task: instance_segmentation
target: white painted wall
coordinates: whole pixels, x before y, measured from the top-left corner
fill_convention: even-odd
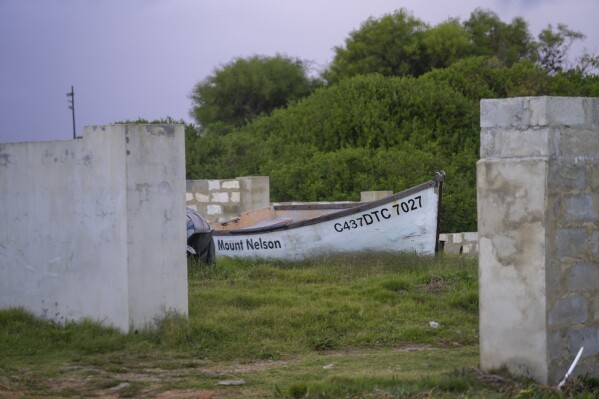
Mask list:
[[[182,126],[140,125],[118,125],[87,128],[83,139],[66,141],[0,144],[0,308],[22,306],[36,315],[59,321],[90,318],[126,331],[131,327],[138,328],[151,321],[164,309],[173,309],[187,315],[187,291],[185,249],[185,197],[184,136]]]

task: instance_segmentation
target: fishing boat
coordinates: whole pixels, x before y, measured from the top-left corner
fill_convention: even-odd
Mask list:
[[[443,188],[444,172],[437,172],[434,179],[406,190],[372,202],[329,204],[286,204],[274,205],[242,213],[239,217],[224,223],[211,223],[213,244],[217,257],[247,257],[292,260],[299,260],[333,253],[362,251],[411,252],[430,255],[436,252],[438,240],[438,224]]]

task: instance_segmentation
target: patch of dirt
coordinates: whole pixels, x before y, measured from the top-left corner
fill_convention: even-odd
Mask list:
[[[243,373],[261,371],[267,370],[271,368],[281,366],[285,366],[294,362],[290,361],[276,361],[273,360],[269,361],[261,361],[249,363],[238,363],[226,366],[227,367],[220,369],[216,369],[224,375],[228,374]]]
[[[218,364],[213,367],[202,366],[167,369],[149,367],[114,371],[102,367],[71,365],[66,365],[60,369],[60,377],[46,379],[35,386],[24,390],[24,379],[29,378],[28,371],[21,370],[21,375],[17,376],[4,377],[5,381],[0,386],[0,398],[13,399],[25,397],[32,398],[56,398],[70,396],[92,397],[103,399],[118,399],[124,397],[137,397],[165,399],[204,399],[223,398],[240,392],[232,388],[210,389],[201,389],[163,390],[167,382],[196,380],[213,381],[215,387],[219,379],[226,379],[238,374],[263,371],[271,368],[289,364],[289,361],[260,361],[249,363]]]
[[[225,391],[199,390],[180,390],[176,391],[165,391],[158,394],[153,398],[164,399],[210,399],[222,397],[226,395]]]
[[[403,346],[393,347],[388,349],[394,352],[416,352],[431,349],[437,348],[431,345],[423,344],[417,344],[415,345]],[[343,351],[325,351],[324,353],[328,356],[344,356],[350,354],[367,354],[371,352],[362,348],[356,348],[354,349],[350,348]]]

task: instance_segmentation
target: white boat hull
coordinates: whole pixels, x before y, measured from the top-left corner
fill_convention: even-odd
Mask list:
[[[370,251],[412,252],[429,255],[434,255],[438,236],[437,225],[441,190],[439,181],[432,181],[416,187],[375,202],[362,204],[351,209],[346,209],[313,219],[287,225],[268,231],[261,229],[241,229],[230,231],[215,231],[213,236],[217,257],[250,257],[297,260],[328,254],[341,252]]]

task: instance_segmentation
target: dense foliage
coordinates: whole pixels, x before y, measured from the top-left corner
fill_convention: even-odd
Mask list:
[[[403,8],[379,19],[370,18],[357,30],[350,33],[343,46],[336,47],[334,60],[323,75],[331,83],[360,74],[376,72],[386,76],[417,76],[437,68],[444,68],[461,59],[471,56],[492,56],[509,66],[522,59],[535,59],[535,45],[528,31],[527,23],[522,18],[516,18],[509,24],[502,22],[496,14],[490,11],[478,9],[472,13],[469,19],[462,24],[454,18],[432,27],[412,15]]]
[[[590,74],[597,57],[588,56],[587,62],[568,69],[566,63],[569,42],[583,38],[561,24],[555,32],[550,26],[542,33],[538,42],[532,40],[525,21],[518,17],[508,24],[503,22],[492,12],[477,10],[463,24],[451,19],[431,29],[403,9],[378,20],[370,19],[347,39],[345,48],[336,48],[337,54],[324,76],[330,83],[284,107],[281,103],[259,118],[252,114],[251,123],[226,131],[187,128],[187,174],[190,179],[225,178],[247,175],[268,175],[271,181],[271,201],[308,201],[359,200],[361,190],[392,190],[396,192],[430,179],[436,170],[444,170],[447,174],[441,230],[445,232],[476,231],[476,163],[479,151],[479,103],[482,98],[553,95],[574,96],[599,96],[599,75]]]
[[[462,59],[475,56],[495,57],[501,64],[509,67],[520,61],[528,61],[535,62],[550,73],[561,72],[574,68],[580,68],[583,72],[597,69],[599,65],[599,56],[584,53],[573,66],[568,61],[568,51],[574,42],[585,38],[584,34],[570,29],[564,24],[558,24],[556,31],[551,24],[539,34],[538,40],[534,40],[528,29],[528,23],[520,17],[515,18],[509,23],[502,22],[496,13],[488,10],[477,9],[471,14],[470,18],[462,23],[456,19],[450,19],[432,27],[412,15],[404,8],[378,19],[370,18],[361,25],[360,29],[350,33],[343,46],[335,46],[335,57],[323,75],[326,80],[332,83],[361,74],[370,73],[379,73],[385,76],[419,76],[434,69],[445,68]]]
[[[202,81],[195,85],[191,96],[194,106],[192,114],[196,121],[203,129],[223,133],[234,127],[240,127],[250,122],[262,114],[269,114],[273,109],[285,106],[290,102],[305,97],[318,85],[318,80],[307,77],[307,65],[303,61],[279,55],[273,57],[255,56],[247,58],[239,58],[217,69]]]
[[[552,76],[530,62],[520,62],[508,68],[500,66],[495,58],[479,57],[465,59],[445,69],[433,71],[418,78],[404,77],[385,77],[379,74],[361,75],[318,90],[307,98],[223,136],[212,134],[200,136],[188,130],[188,178],[226,178],[245,175],[269,175],[271,180],[271,197],[272,201],[358,200],[361,190],[402,190],[430,178],[436,170],[444,170],[448,174],[442,219],[443,231],[471,231],[476,229],[476,186],[475,163],[478,158],[479,140],[479,99],[531,95],[568,95],[599,96],[599,79],[574,72]]]

